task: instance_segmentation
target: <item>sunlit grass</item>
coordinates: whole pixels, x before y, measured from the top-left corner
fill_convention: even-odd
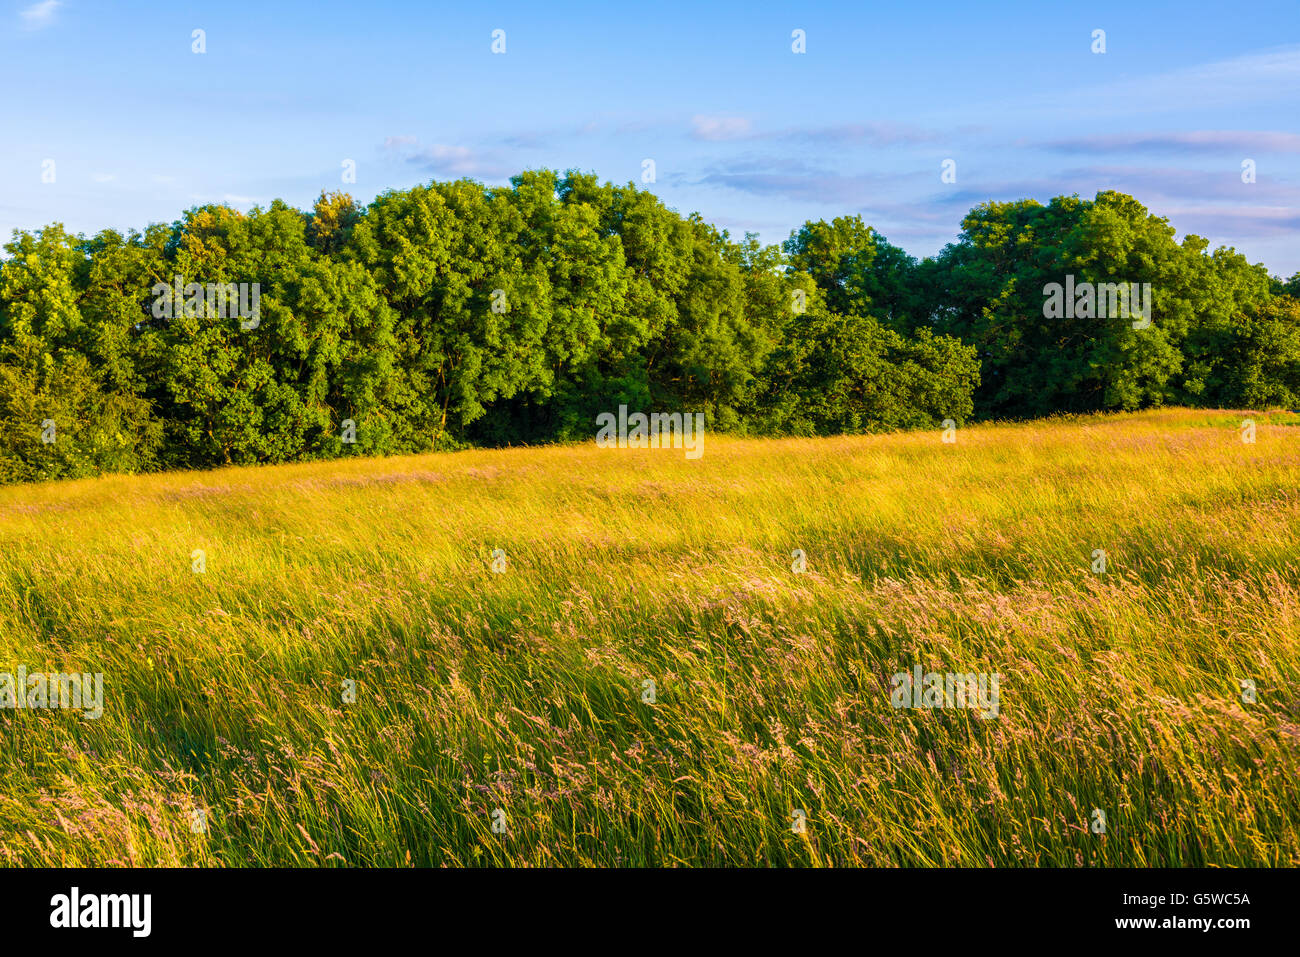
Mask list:
[[[0,670],[104,672],[105,715],[97,721],[59,710],[0,711],[0,859],[14,864],[359,865],[1300,865],[1300,418],[1256,414],[1256,443],[1241,442],[1239,413],[1174,410],[963,429],[951,446],[936,433],[748,442],[709,436],[698,461],[678,451],[554,447],[130,477],[0,489]],[[889,677],[918,663],[933,671],[1001,673],[1000,717],[986,721],[970,710],[893,710]],[[191,833],[190,809],[208,809],[207,833]],[[792,573],[793,549],[807,553],[807,573]],[[1090,830],[1094,808],[1106,813],[1105,835]],[[508,555],[504,575],[489,568],[496,548]],[[1094,549],[1107,552],[1106,574],[1092,572]],[[356,681],[356,703],[342,703],[343,680]],[[193,550],[205,551],[206,574],[191,571]],[[807,813],[807,833],[792,830],[794,810]],[[1256,684],[1257,702],[1242,702],[1244,679]],[[505,812],[506,833],[493,833],[493,810]]]

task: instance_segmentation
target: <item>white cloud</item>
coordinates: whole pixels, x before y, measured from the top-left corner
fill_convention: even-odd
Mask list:
[[[406,152],[406,161],[437,175],[489,179],[502,179],[517,171],[502,163],[494,153],[479,151],[463,145],[435,144],[419,147],[415,137],[389,137],[385,143],[386,147],[397,152]]]
[[[751,132],[751,124],[748,119],[741,117],[696,115],[692,119],[692,130],[691,135],[694,139],[708,141],[718,141],[744,138]]]
[[[49,25],[53,22],[56,9],[61,6],[60,0],[39,0],[41,1],[19,12],[19,16],[26,28],[31,30],[40,29]]]
[[[467,162],[473,154],[469,148],[464,146],[453,146],[438,144],[434,144],[424,151],[427,158],[452,165]]]
[[[1078,89],[1066,94],[1038,95],[1026,101],[1027,105],[1050,109],[1057,113],[1066,110],[1110,117],[1143,113],[1180,111],[1192,107],[1199,109],[1240,107],[1261,102],[1294,100],[1300,84],[1300,44],[1181,68],[1162,73],[1128,77]]]
[[[753,141],[785,141],[806,144],[812,142],[829,145],[852,146],[862,144],[885,146],[932,143],[945,138],[941,133],[908,125],[880,123],[848,123],[830,126],[790,127],[762,131],[754,129],[750,120],[742,117],[697,115],[692,118],[691,136],[694,140],[711,142],[744,140]]]
[[[1300,153],[1300,134],[1274,131],[1226,131],[1196,130],[1183,132],[1151,132],[1093,135],[1069,139],[1057,140],[1044,144],[1049,148],[1066,152],[1102,154],[1121,151],[1186,153],[1190,152],[1269,153]]]
[[[1262,98],[1293,97],[1300,78],[1300,46],[1290,46],[1199,65],[1135,81],[1122,81],[1102,88],[1118,97],[1138,96],[1149,98],[1162,105],[1190,102],[1203,106],[1208,103],[1231,106],[1245,104]]]

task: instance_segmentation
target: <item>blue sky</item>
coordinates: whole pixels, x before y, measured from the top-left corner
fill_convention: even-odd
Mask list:
[[[615,3],[223,2],[218,3],[0,0],[0,56],[7,88],[0,100],[0,235],[57,221],[83,233],[173,220],[187,207],[214,201],[245,208],[279,198],[306,209],[322,189],[345,189],[365,203],[385,189],[465,176],[496,184],[525,168],[583,169],[615,182],[642,181],[643,159],[655,160],[654,191],[683,214],[696,211],[738,237],[748,230],[777,243],[805,220],[855,213],[914,255],[933,254],[956,236],[963,213],[978,202],[1117,189],[1131,193],[1178,229],[1233,247],[1285,278],[1300,269],[1300,5],[1297,0],[1200,3],[928,2],[903,3]],[[944,159],[956,161],[956,183],[940,182]],[[805,30],[807,53],[791,52],[793,30]],[[342,183],[343,160],[356,162],[356,184]],[[1242,183],[1241,163],[1256,162],[1256,182]],[[206,54],[192,52],[195,29],[205,30]],[[1106,53],[1091,52],[1096,29],[1105,30]],[[496,29],[505,30],[505,54],[490,50]],[[42,182],[43,162],[53,159],[54,183]]]

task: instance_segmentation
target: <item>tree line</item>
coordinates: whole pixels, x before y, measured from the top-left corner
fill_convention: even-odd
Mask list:
[[[646,190],[600,182],[592,174],[523,172],[502,188],[464,180],[386,192],[365,208],[343,193],[323,193],[308,213],[278,201],[245,213],[218,204],[190,209],[176,222],[85,238],[56,225],[15,233],[0,264],[0,482],[157,470],[591,439],[597,416],[619,408],[704,414],[710,430],[745,435],[818,435],[930,427],[979,418],[1012,418],[1169,404],[1250,408],[1300,405],[1300,273],[1285,283],[1235,252],[1190,235],[1175,243],[1173,227],[1124,193],[982,204],[965,216],[959,238],[934,258],[912,258],[856,216],[806,223],[780,246],[735,240],[697,216],[681,217]],[[1044,289],[1069,284],[1142,284],[1150,322],[1083,308],[1045,313]],[[244,310],[209,308],[202,289],[243,293]]]

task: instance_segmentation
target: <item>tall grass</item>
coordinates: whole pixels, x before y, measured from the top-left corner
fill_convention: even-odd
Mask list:
[[[966,428],[948,445],[936,433],[749,442],[709,436],[699,461],[675,451],[555,447],[103,479],[0,489],[0,670],[104,672],[106,713],[97,721],[63,710],[0,710],[0,859],[14,865],[1063,865],[1298,865],[1300,852],[1300,428],[1260,415],[1256,443],[1242,443],[1236,414],[1172,411]],[[999,717],[984,721],[976,711],[893,709],[889,677],[919,664],[929,671],[1001,673]],[[194,808],[207,809],[207,831],[190,827]],[[792,550],[805,550],[808,571],[793,573]],[[1106,573],[1092,572],[1094,549],[1106,550]],[[496,548],[508,556],[504,574],[490,570]],[[206,553],[206,573],[191,571],[193,550]],[[342,702],[344,679],[356,681],[356,702]],[[1105,812],[1105,833],[1093,832],[1094,808]]]

